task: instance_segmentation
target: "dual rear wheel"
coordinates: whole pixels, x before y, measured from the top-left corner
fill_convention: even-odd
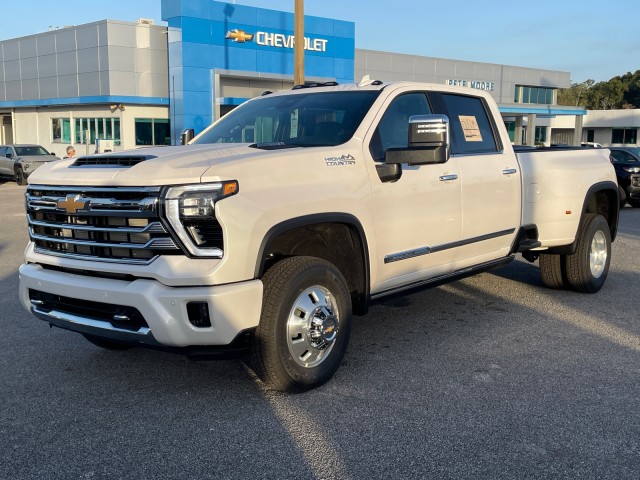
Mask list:
[[[542,280],[547,287],[557,289],[565,288],[584,293],[594,293],[600,290],[606,279],[610,265],[611,251],[611,236],[608,224],[603,216],[595,214],[585,214],[578,230],[578,241],[576,251],[572,255],[549,254],[540,254],[539,263]]]

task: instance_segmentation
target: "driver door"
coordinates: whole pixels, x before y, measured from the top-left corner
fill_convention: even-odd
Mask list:
[[[443,164],[419,165],[402,164],[402,176],[395,181],[383,181],[377,172],[376,165],[384,162],[385,151],[389,148],[408,147],[408,124],[410,116],[432,114],[425,92],[407,91],[390,98],[374,123],[376,127],[370,131],[364,145],[370,147],[364,152],[368,162],[373,196],[376,238],[375,258],[371,259],[372,274],[371,285],[373,295],[396,289],[450,271],[454,262],[455,242],[461,238],[461,194],[458,163],[454,158]]]

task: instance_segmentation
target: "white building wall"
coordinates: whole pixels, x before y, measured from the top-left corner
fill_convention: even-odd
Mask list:
[[[123,111],[116,104],[113,110],[110,105],[87,105],[89,106],[57,107],[23,109],[16,109],[14,113],[14,143],[33,143],[38,144],[60,157],[66,156],[66,148],[70,145],[74,145],[78,154],[93,153],[95,149],[95,144],[86,145],[75,143],[75,118],[116,118],[120,120],[120,132],[121,140],[120,144],[113,147],[117,151],[139,148],[136,144],[135,131],[135,120],[143,118],[164,119],[169,119],[169,111],[167,107],[147,106],[123,105]],[[69,118],[71,127],[71,143],[53,142],[52,122],[53,118]]]

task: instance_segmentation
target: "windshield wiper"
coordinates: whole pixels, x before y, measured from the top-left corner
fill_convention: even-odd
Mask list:
[[[297,145],[287,144],[283,142],[266,142],[262,143],[255,143],[248,146],[251,148],[266,150],[274,150],[290,148],[295,148],[299,146]]]

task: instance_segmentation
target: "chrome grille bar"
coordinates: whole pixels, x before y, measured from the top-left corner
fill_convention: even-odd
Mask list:
[[[169,239],[153,239],[143,244],[141,243],[128,243],[122,242],[118,243],[104,242],[100,242],[88,240],[81,240],[65,237],[54,237],[35,234],[31,228],[30,230],[30,235],[32,239],[63,244],[87,246],[112,248],[133,249],[139,250],[156,248],[159,249],[176,249],[177,247],[173,240]]]
[[[65,230],[82,231],[110,232],[113,233],[132,233],[136,234],[141,233],[167,233],[166,229],[158,222],[149,223],[145,228],[132,228],[120,227],[112,228],[82,225],[66,223],[53,223],[33,220],[31,215],[28,215],[28,222],[30,226],[48,227],[61,229]]]

